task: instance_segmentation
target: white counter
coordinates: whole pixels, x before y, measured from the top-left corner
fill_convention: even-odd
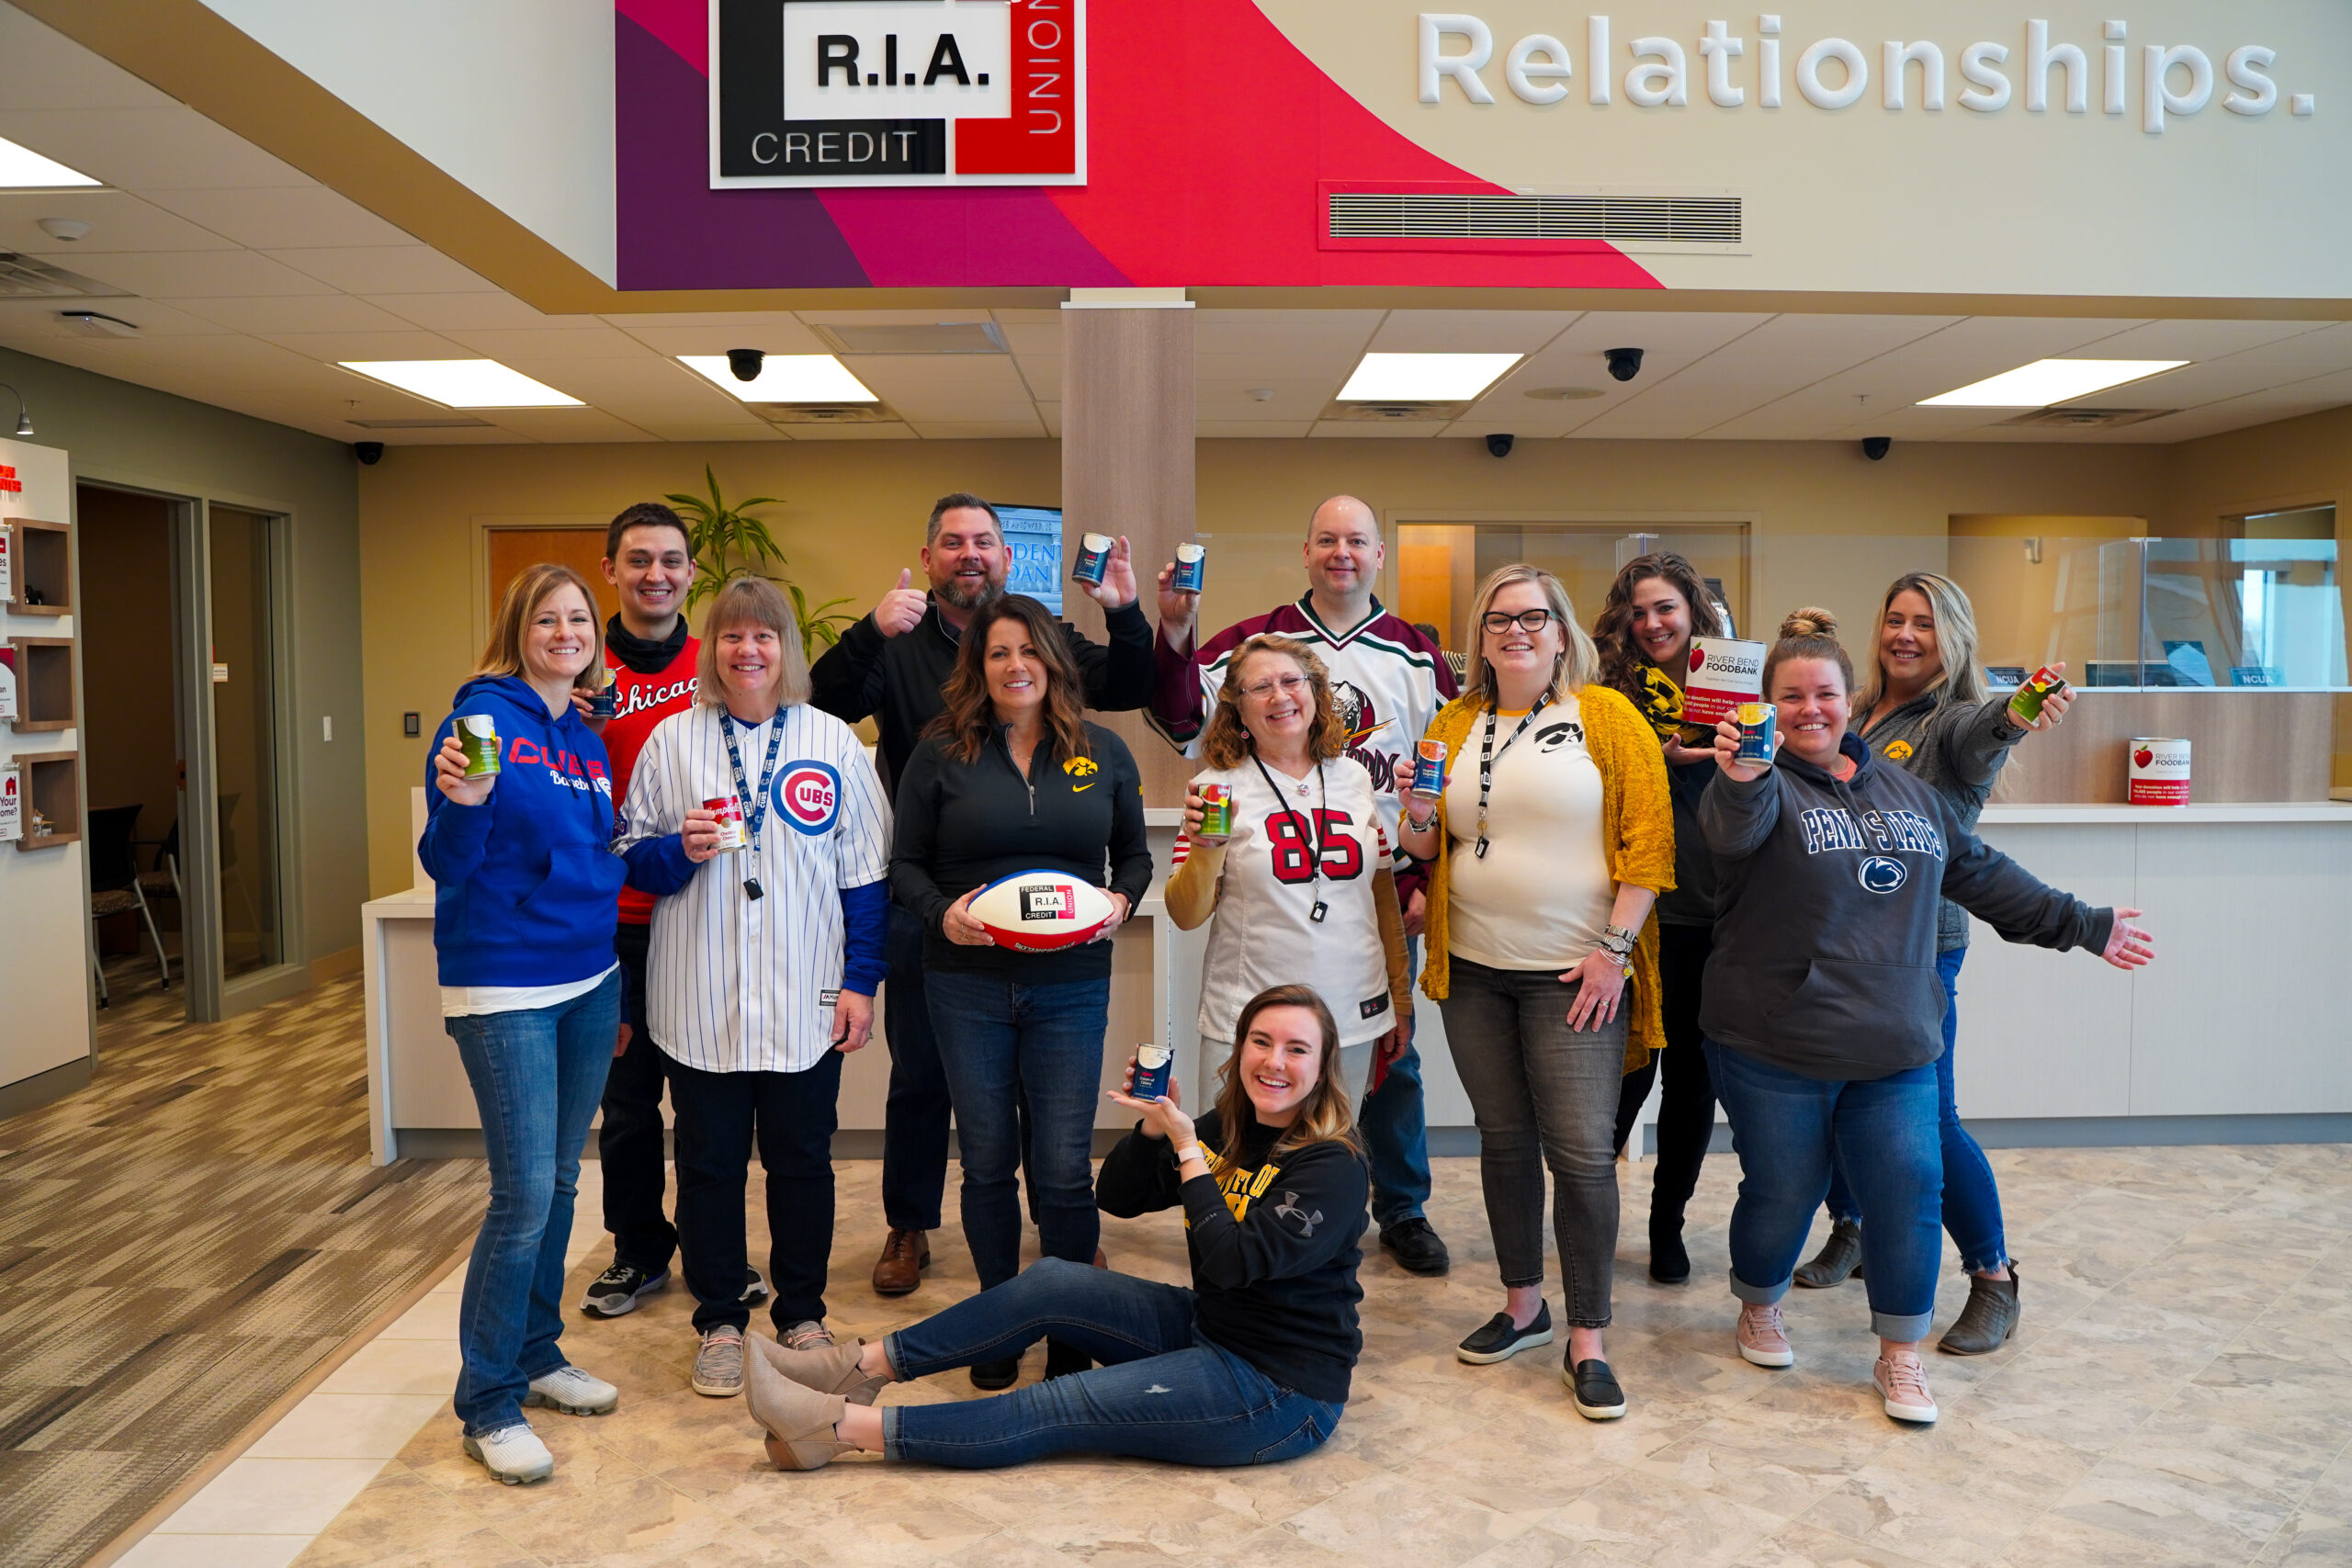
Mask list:
[[[1979,827],[1985,829],[2007,826],[2057,826],[2096,824],[2126,824],[2160,827],[2250,823],[2352,823],[2352,799],[2306,802],[2233,804],[2192,804],[2175,807],[2119,805],[1994,805],[1984,807]]]

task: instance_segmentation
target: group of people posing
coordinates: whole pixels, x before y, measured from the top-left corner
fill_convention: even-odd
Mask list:
[[[1204,640],[1170,564],[1148,622],[1124,538],[1088,592],[1104,608],[1101,643],[1004,586],[1011,556],[992,507],[960,492],[933,506],[921,561],[810,668],[788,603],[763,579],[731,578],[711,597],[699,640],[682,614],[695,569],[681,520],[650,503],[614,519],[603,565],[621,608],[605,626],[579,573],[550,564],[518,576],[434,747],[422,863],[435,880],[442,1007],[480,1105],[492,1190],[462,1296],[457,1407],[468,1452],[509,1483],[553,1472],[526,1407],[600,1414],[619,1395],[563,1354],[560,1291],[582,1147],[597,1108],[612,1260],[582,1309],[617,1316],[682,1271],[695,1303],[696,1392],[748,1397],[776,1464],[809,1469],[850,1450],[972,1468],[1075,1450],[1233,1465],[1305,1454],[1335,1429],[1359,1353],[1360,1247],[1368,1224],[1403,1269],[1442,1274],[1450,1254],[1425,1214],[1430,1172],[1411,986],[1435,1000],[1474,1114],[1502,1301],[1455,1353],[1484,1365],[1554,1342],[1543,1232],[1548,1171],[1574,1406],[1597,1421],[1628,1407],[1605,1352],[1620,1218],[1615,1156],[1662,1079],[1648,1270],[1668,1285],[1690,1278],[1681,1226],[1722,1102],[1742,1168],[1728,1243],[1739,1354],[1764,1368],[1795,1360],[1779,1303],[1789,1287],[1862,1276],[1882,1351],[1872,1375],[1891,1417],[1936,1419],[1923,1359],[1945,1229],[1973,1278],[1943,1350],[1982,1354],[2014,1331],[2019,1297],[1990,1167],[1957,1119],[1950,1058],[1970,914],[2009,939],[2142,965],[2154,949],[2133,909],[2091,909],[1977,840],[1974,822],[2011,746],[2064,719],[2063,691],[2030,721],[1987,692],[1966,596],[1939,575],[1905,575],[1887,592],[1861,680],[1824,611],[1789,615],[1762,671],[1781,739],[1774,763],[1742,760],[1737,725],[1687,725],[1681,698],[1691,637],[1724,633],[1724,612],[1680,556],[1646,554],[1622,569],[1589,635],[1557,578],[1524,564],[1492,572],[1472,604],[1460,686],[1442,649],[1374,597],[1385,547],[1372,509],[1340,495],[1310,518],[1301,597]],[[1177,926],[1207,929],[1197,1028],[1215,1082],[1115,1100],[1137,1120],[1095,1172],[1091,1157],[1116,931],[1154,878],[1136,759],[1085,711],[1138,710],[1197,762],[1162,899]],[[962,1167],[960,1221],[981,1292],[876,1342],[836,1343],[824,1323],[835,1191],[830,1156],[842,1056],[865,1045],[884,984],[889,1072],[876,1292],[916,1291],[942,1220],[951,1112]],[[1042,867],[1102,886],[1114,913],[1095,942],[1047,953],[999,947],[970,906],[997,879]],[[1193,1288],[1132,1279],[1104,1266],[1098,1215],[1183,1210]],[[884,1384],[963,1368],[981,1391],[1008,1390],[1041,1338],[1046,1379],[995,1398],[876,1406]],[[743,1205],[752,1147],[766,1172],[769,1271],[748,1262]],[[1442,786],[1417,792],[1412,759],[1423,738],[1446,744]],[[674,1116],[675,1220],[665,1213],[663,1092]],[[1798,1260],[1824,1201],[1834,1223],[1820,1257]],[[1024,1205],[1043,1261],[1020,1269]],[[497,769],[469,752],[488,720]],[[874,718],[876,761],[848,726]],[[747,1330],[766,1298],[775,1337]]]

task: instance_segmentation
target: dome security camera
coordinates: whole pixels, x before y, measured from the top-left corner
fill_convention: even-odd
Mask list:
[[[1515,438],[1513,434],[1507,433],[1496,433],[1486,435],[1486,446],[1491,456],[1498,459],[1507,457],[1513,448]]]
[[[1631,382],[1639,373],[1644,360],[1644,350],[1637,347],[1621,347],[1604,351],[1609,374],[1619,382]]]
[[[85,220],[62,218],[47,218],[37,220],[37,227],[51,238],[65,243],[74,243],[87,238],[93,231],[93,225]]]
[[[755,348],[735,348],[726,352],[730,371],[737,379],[747,383],[754,381],[761,376],[765,352]]]
[[[379,441],[362,441],[353,444],[354,454],[359,463],[368,466],[373,466],[380,461],[385,452],[385,444]]]
[[[1870,460],[1874,462],[1883,460],[1888,454],[1892,444],[1890,437],[1881,435],[1863,438],[1861,447],[1864,456]]]

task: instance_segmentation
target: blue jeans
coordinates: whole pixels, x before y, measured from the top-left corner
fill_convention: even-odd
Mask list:
[[[552,1007],[447,1019],[444,1025],[456,1043],[480,1111],[491,1184],[490,1201],[469,1260],[458,1310],[462,1365],[453,1404],[468,1435],[480,1437],[518,1422],[529,1380],[562,1366],[560,1301],[582,1149],[605,1083],[620,1018],[622,982],[616,972],[590,992]]]
[[[886,982],[884,1022],[890,1064],[884,1136],[881,1189],[886,1224],[896,1229],[928,1231],[940,1229],[950,1129],[951,1097],[927,1003],[922,920],[896,903],[889,911],[886,950],[890,978]]]
[[[2008,1259],[2000,1200],[1996,1178],[1981,1146],[1963,1126],[1957,1112],[1953,1064],[1957,1021],[1956,979],[1968,951],[1963,947],[1938,954],[1938,969],[1945,988],[1947,1004],[1943,1025],[1944,1052],[1935,1066],[1939,1090],[1939,1132],[1944,1174],[1941,1222],[1960,1253],[1963,1268],[1973,1274],[2005,1266]],[[1863,1213],[1840,1172],[1833,1171],[1826,1204],[1833,1218],[1860,1223]]]
[[[1273,1462],[1311,1452],[1332,1434],[1344,1409],[1283,1388],[1195,1330],[1193,1291],[1048,1258],[1006,1282],[885,1338],[885,1353],[901,1379],[1012,1358],[1046,1336],[1088,1352],[1102,1366],[990,1398],[882,1407],[886,1457],[963,1468],[993,1468],[1068,1452],[1107,1453],[1210,1467]]]
[[[1110,985],[1108,978],[1031,986],[988,976],[933,971],[925,976],[925,989],[953,1100],[962,1166],[961,1209],[965,1236],[984,1291],[1012,1279],[1020,1271],[1022,1145],[1021,1108],[1025,1099],[1030,1124],[1029,1175],[1042,1250],[1046,1257],[1091,1264],[1101,1233],[1091,1169],[1092,1131],[1100,1088]]]
[[[1377,1092],[1366,1096],[1359,1107],[1358,1122],[1366,1144],[1373,1187],[1372,1216],[1375,1225],[1384,1228],[1423,1214],[1431,1189],[1420,1055],[1416,1045],[1408,1044],[1404,1054],[1389,1065]],[[1419,975],[1419,938],[1408,939],[1408,981]]]
[[[1788,1290],[1815,1213],[1822,1205],[1834,1159],[1842,1164],[1871,1222],[1863,1229],[1864,1271],[1874,1332],[1884,1339],[1906,1343],[1923,1338],[1931,1319],[1940,1248],[1941,1161],[1936,1125],[1934,1067],[1927,1064],[1873,1080],[1821,1080],[1792,1073],[1710,1039],[1704,1043],[1712,1079],[1730,1121],[1743,1175],[1729,1230],[1732,1292],[1744,1303],[1777,1303]]]

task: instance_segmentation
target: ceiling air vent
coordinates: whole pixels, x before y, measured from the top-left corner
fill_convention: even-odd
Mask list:
[[[1320,415],[1324,420],[1378,423],[1449,421],[1460,417],[1471,406],[1464,400],[1392,400],[1376,401],[1334,401]]]
[[[2178,411],[2167,409],[2110,409],[2060,407],[2033,411],[1996,422],[2004,427],[2079,429],[2113,428],[2152,421]]]
[[[420,430],[492,428],[489,421],[462,415],[434,417],[372,419],[357,419],[345,422],[360,428],[373,430],[410,431]]]
[[[0,252],[0,298],[119,297],[127,291],[57,266],[35,257],[17,253]]]
[[[871,404],[779,404],[753,403],[746,405],[770,423],[781,424],[837,424],[898,423],[901,417],[878,402]]]
[[[865,323],[844,321],[814,323],[813,330],[837,353],[858,355],[951,355],[1001,354],[1009,351],[1000,326],[991,321],[921,323]]]
[[[1731,195],[1676,196],[1442,192],[1398,193],[1333,191],[1329,194],[1329,239],[1363,243],[1384,241],[1604,241],[1623,248],[1664,244],[1738,247],[1743,242],[1742,197]]]

